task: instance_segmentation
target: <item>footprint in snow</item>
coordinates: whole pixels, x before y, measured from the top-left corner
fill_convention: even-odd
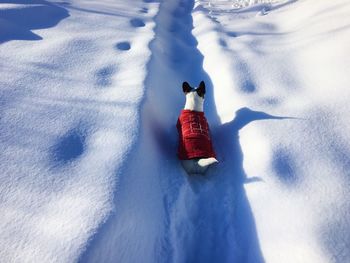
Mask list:
[[[226,48],[227,46],[227,42],[223,39],[219,39],[219,43],[222,47]]]
[[[99,87],[107,87],[112,85],[112,77],[116,70],[114,66],[113,65],[109,65],[98,70],[95,74],[95,78],[96,80],[95,85]]]
[[[131,25],[136,28],[137,27],[144,27],[145,25],[145,24],[142,19],[136,18],[132,19],[131,18],[130,23]]]
[[[279,180],[286,185],[292,186],[296,184],[299,178],[298,179],[297,174],[295,171],[296,165],[290,153],[283,149],[279,149],[274,153],[273,162],[273,167]]]
[[[73,129],[66,133],[65,135],[58,139],[57,143],[53,146],[52,151],[53,161],[57,164],[63,165],[68,163],[76,159],[83,154],[83,153],[85,149],[85,137],[82,132],[78,129]]]
[[[119,50],[125,51],[130,50],[131,47],[130,42],[126,41],[122,41],[124,42],[120,42],[115,45],[115,48]]]
[[[254,93],[256,91],[256,87],[253,82],[249,80],[245,80],[241,86],[240,88],[242,92],[247,93]]]

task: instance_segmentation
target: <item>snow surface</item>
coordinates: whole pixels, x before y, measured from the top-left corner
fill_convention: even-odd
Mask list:
[[[349,91],[350,3],[345,0],[314,1],[310,0],[268,1],[114,0],[88,1],[0,0],[0,215],[0,262],[273,262],[350,262],[350,189],[349,180],[350,160]],[[186,102],[181,87],[183,80],[197,86],[202,79],[206,82],[207,91],[204,109],[212,131],[214,143],[220,163],[203,177],[187,177],[176,157],[177,132],[175,126],[178,115]]]

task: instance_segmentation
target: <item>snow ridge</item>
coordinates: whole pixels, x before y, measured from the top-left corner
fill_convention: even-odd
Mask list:
[[[0,1],[0,39],[1,95],[0,142],[1,146],[0,161],[0,211],[1,215],[0,262],[75,262],[84,249],[89,239],[106,219],[113,209],[113,196],[125,164],[138,136],[139,112],[144,93],[145,65],[150,55],[147,45],[153,37],[152,18],[157,11],[157,4],[150,3],[145,10],[143,1],[135,2],[132,9],[128,3],[114,1],[90,2],[80,0],[55,3],[39,0],[27,1]],[[3,25],[7,31],[3,36]]]

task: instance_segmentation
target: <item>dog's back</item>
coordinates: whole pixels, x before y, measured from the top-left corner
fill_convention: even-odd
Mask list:
[[[177,127],[179,135],[179,139],[178,156],[181,161],[184,168],[188,174],[204,174],[211,165],[218,162],[213,148],[208,124],[204,114],[203,109],[205,90],[205,84],[202,80],[198,88],[193,88],[186,82],[183,83],[183,91],[186,97],[186,101],[184,109],[181,113],[177,123]]]

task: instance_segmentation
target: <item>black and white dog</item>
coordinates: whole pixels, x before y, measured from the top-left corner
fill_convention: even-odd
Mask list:
[[[184,109],[182,110],[177,122],[177,128],[179,135],[178,156],[184,168],[188,174],[204,174],[211,165],[218,163],[211,139],[208,123],[203,113],[204,97],[206,92],[204,80],[202,81],[198,88],[193,88],[185,81],[182,86],[186,99]]]

